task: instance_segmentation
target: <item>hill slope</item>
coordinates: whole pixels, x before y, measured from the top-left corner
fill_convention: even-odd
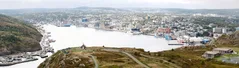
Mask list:
[[[155,68],[159,67],[176,68],[181,68],[179,67],[158,57],[154,57],[147,52],[143,52],[145,51],[142,49],[124,48],[120,48],[94,47],[89,47],[86,49],[82,49],[78,47],[74,47],[76,48],[70,48],[61,50],[54,54],[50,57],[45,60],[38,68],[94,68],[95,66],[101,68],[145,68],[150,67]],[[92,56],[94,57],[96,58],[92,58]]]
[[[41,48],[39,42],[40,41],[42,36],[36,29],[29,25],[24,23],[24,22],[14,18],[8,16],[2,15],[0,13],[0,55],[14,54],[16,53],[32,51],[40,50]]]
[[[239,46],[239,31],[235,32],[233,34],[227,35],[223,35],[216,40],[216,43],[219,45],[228,45]]]

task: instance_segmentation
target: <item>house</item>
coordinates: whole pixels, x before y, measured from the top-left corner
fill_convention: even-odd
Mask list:
[[[221,55],[220,52],[216,51],[206,51],[202,56],[208,59],[212,59],[213,58]]]
[[[234,51],[232,49],[228,48],[214,48],[213,51],[217,51],[222,54],[232,54]]]
[[[232,54],[234,51],[232,49],[228,48],[215,48],[211,51],[206,51],[202,56],[208,59],[211,59],[218,56],[225,54]]]

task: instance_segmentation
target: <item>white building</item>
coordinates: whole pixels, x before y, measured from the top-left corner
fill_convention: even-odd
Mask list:
[[[213,28],[213,33],[215,33],[220,34],[227,33],[228,29],[226,28]]]

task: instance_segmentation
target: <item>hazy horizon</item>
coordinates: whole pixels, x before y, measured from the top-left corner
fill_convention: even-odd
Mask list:
[[[39,8],[73,8],[85,6],[90,7],[103,7],[120,8],[173,8],[192,9],[238,9],[239,7],[239,0],[0,0],[0,9],[20,9]]]

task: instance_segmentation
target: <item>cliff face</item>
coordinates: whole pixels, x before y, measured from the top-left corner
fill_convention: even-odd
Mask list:
[[[5,55],[19,53],[23,52],[36,51],[41,49],[39,42],[41,41],[41,39],[42,35],[34,28],[28,24],[24,23],[24,22],[14,18],[8,16],[2,15],[0,13],[0,55]]]

